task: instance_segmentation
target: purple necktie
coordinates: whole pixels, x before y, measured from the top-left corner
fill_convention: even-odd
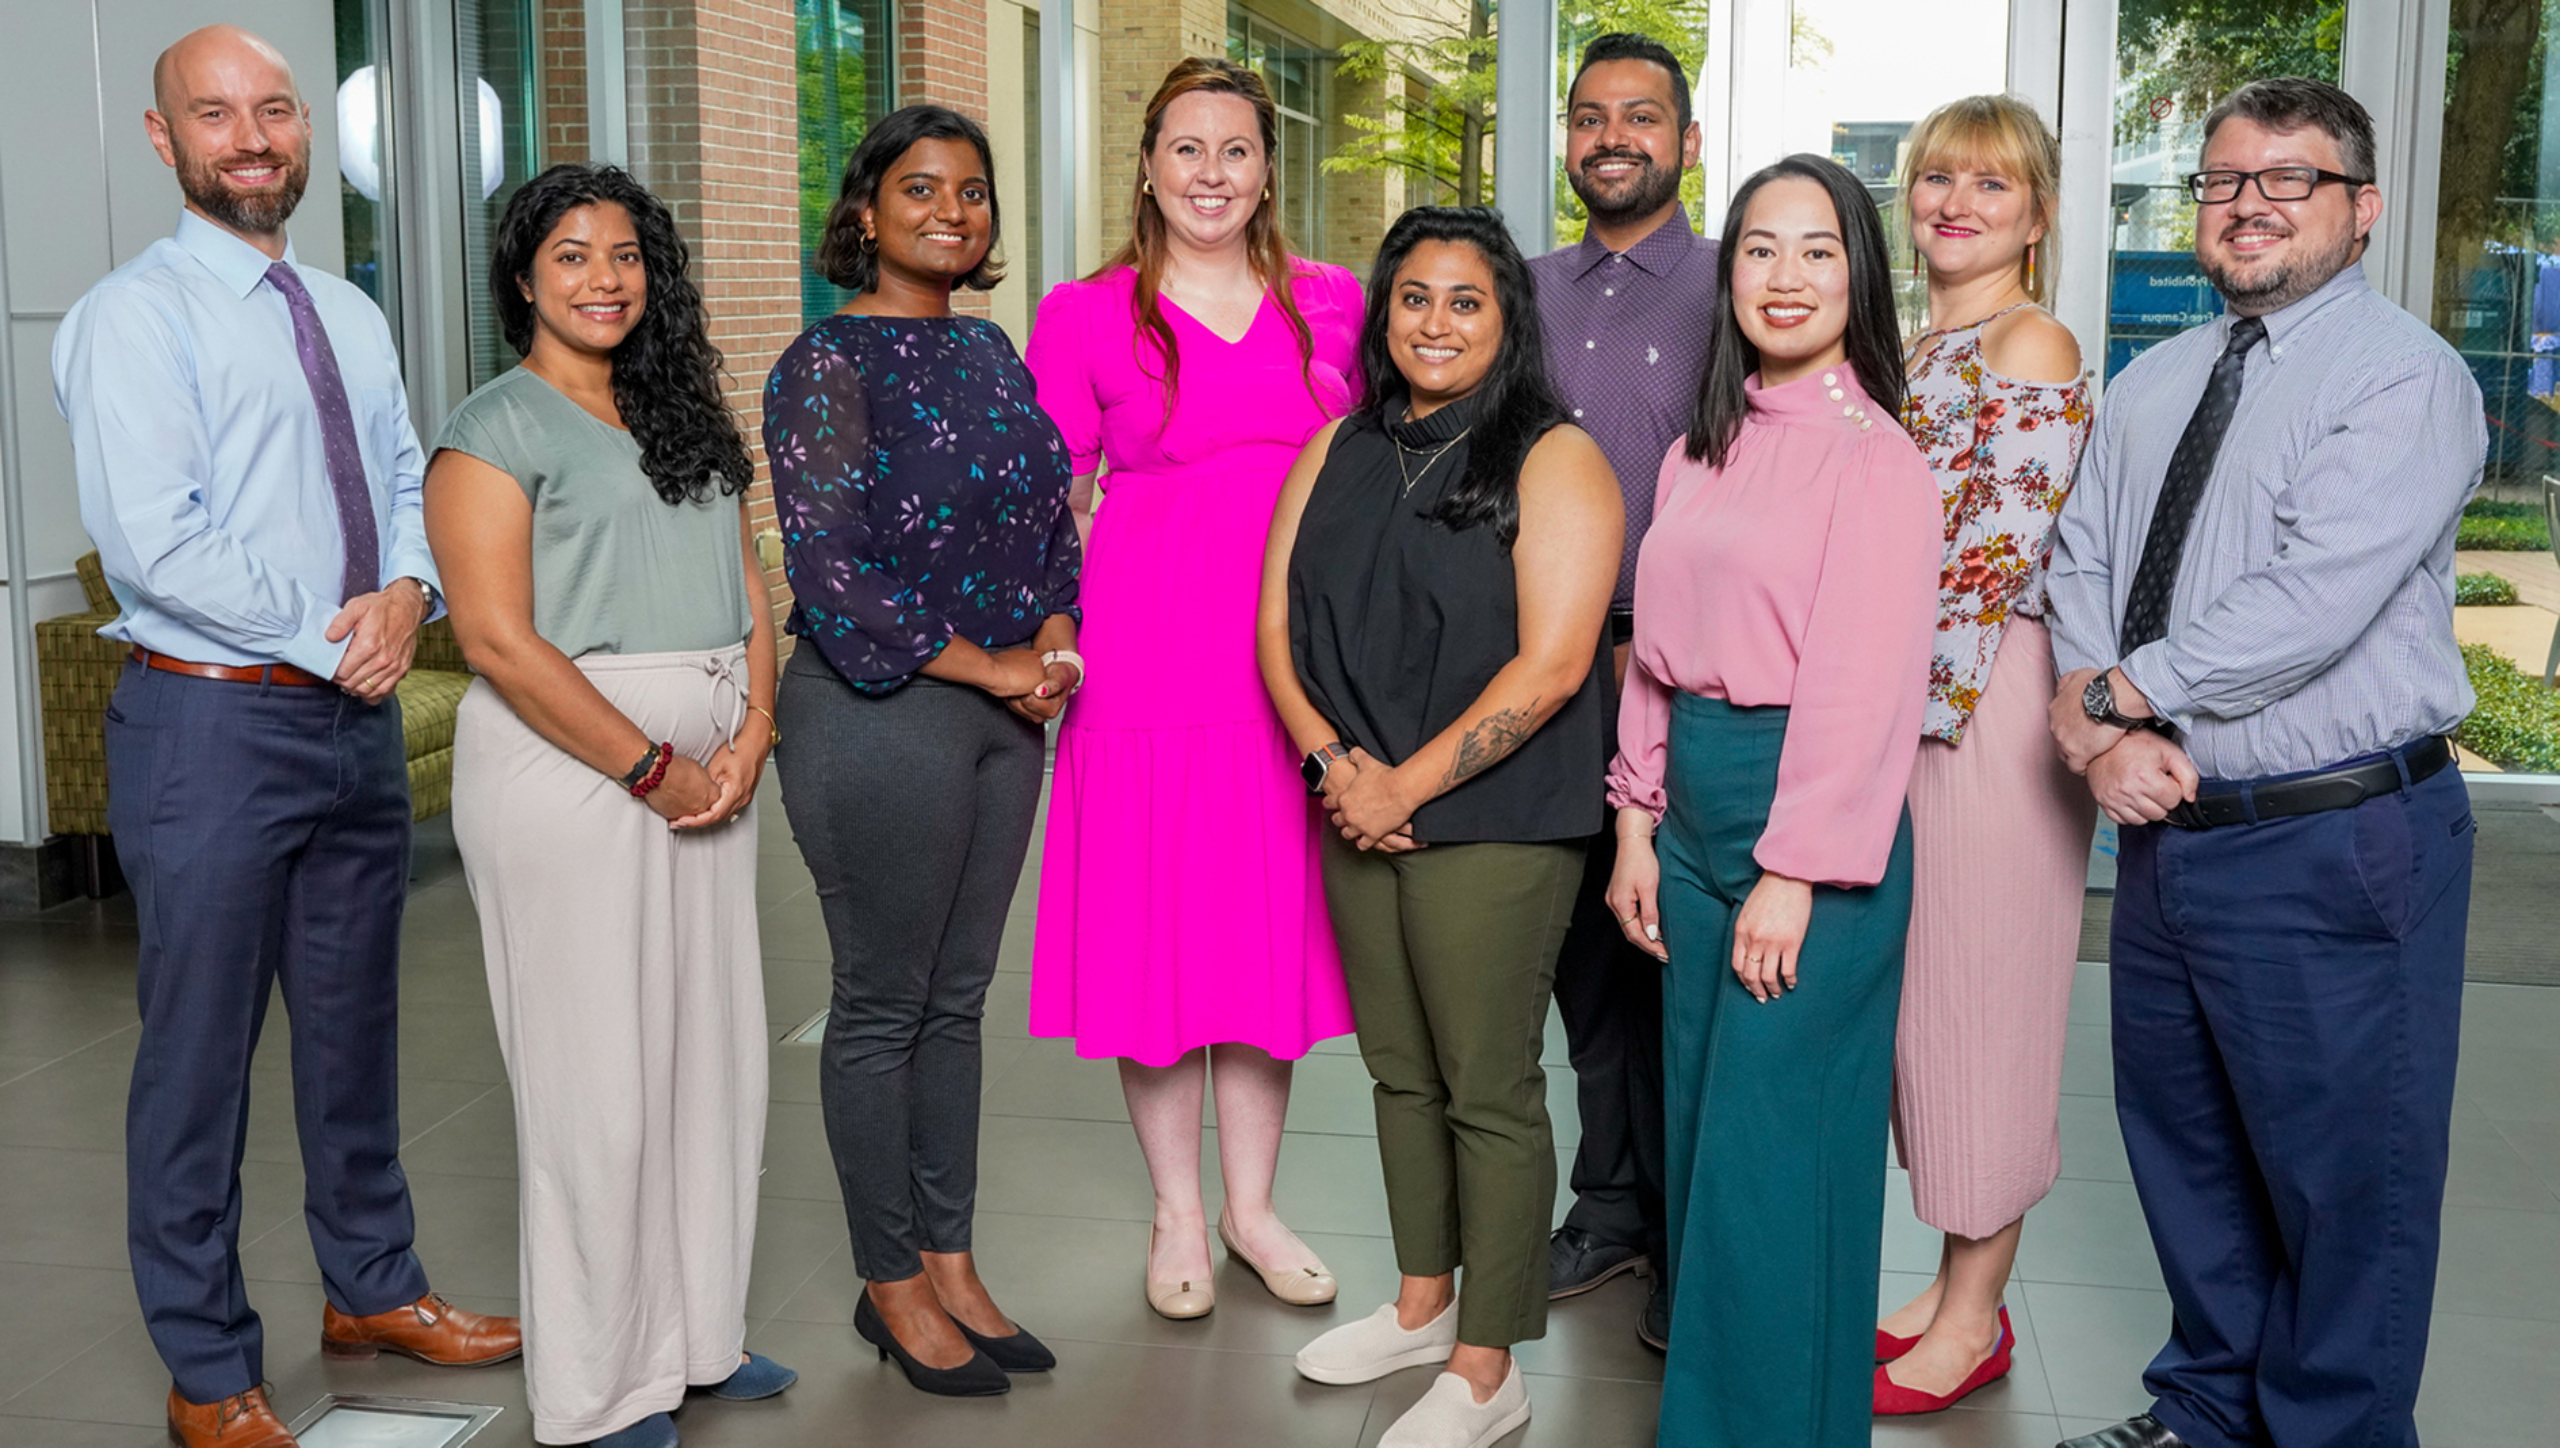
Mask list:
[[[269,268],[265,279],[285,298],[291,313],[298,357],[317,409],[323,436],[325,461],[340,520],[345,551],[341,602],[380,589],[379,543],[373,505],[345,387],[329,340],[305,286],[289,264],[280,261]]]

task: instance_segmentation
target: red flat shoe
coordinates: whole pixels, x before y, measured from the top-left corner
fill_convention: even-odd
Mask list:
[[[1926,1393],[1892,1381],[1884,1364],[1875,1369],[1873,1392],[1873,1412],[1879,1416],[1913,1415],[1943,1411],[1984,1386],[2003,1377],[2010,1371],[2015,1338],[2004,1306],[2000,1313],[2001,1335],[1991,1355],[1951,1392],[1943,1395]]]
[[[1919,1337],[1899,1337],[1879,1328],[1875,1332],[1875,1361],[1880,1364],[1896,1360],[1910,1352],[1919,1342]]]

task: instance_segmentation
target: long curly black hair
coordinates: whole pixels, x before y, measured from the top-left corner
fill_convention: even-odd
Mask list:
[[[1398,270],[1421,244],[1432,241],[1468,245],[1483,257],[1492,275],[1502,324],[1499,350],[1473,396],[1481,399],[1463,477],[1443,495],[1433,517],[1454,531],[1489,523],[1504,550],[1515,542],[1519,524],[1518,487],[1520,470],[1530,449],[1567,414],[1551,381],[1531,276],[1497,209],[1425,206],[1407,210],[1387,231],[1374,261],[1358,348],[1366,392],[1358,408],[1382,428],[1401,407],[1409,390],[1387,338]]]
[[[639,321],[612,353],[612,391],[623,420],[640,447],[642,468],[658,495],[670,505],[706,501],[714,494],[737,495],[753,482],[753,464],[721,388],[722,354],[709,340],[700,293],[689,275],[689,252],[667,207],[624,169],[608,164],[565,163],[551,167],[522,186],[508,202],[492,246],[490,286],[505,338],[520,356],[530,351],[537,322],[527,291],[536,255],[563,215],[580,206],[610,202],[625,209],[637,235],[648,286]]]

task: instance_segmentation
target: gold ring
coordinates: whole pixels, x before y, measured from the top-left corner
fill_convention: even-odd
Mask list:
[[[1619,923],[1623,926],[1633,925],[1638,923],[1640,917],[1631,915],[1630,916],[1620,917]]]

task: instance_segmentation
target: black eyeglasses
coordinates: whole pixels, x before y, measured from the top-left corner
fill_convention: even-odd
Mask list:
[[[2224,204],[2236,200],[2244,184],[2254,181],[2263,197],[2272,202],[2293,201],[2308,199],[2322,182],[2334,182],[2356,188],[2371,184],[2370,178],[2358,178],[2313,167],[2281,167],[2249,172],[2224,170],[2202,171],[2189,175],[2185,181],[2194,201],[2199,204]]]

